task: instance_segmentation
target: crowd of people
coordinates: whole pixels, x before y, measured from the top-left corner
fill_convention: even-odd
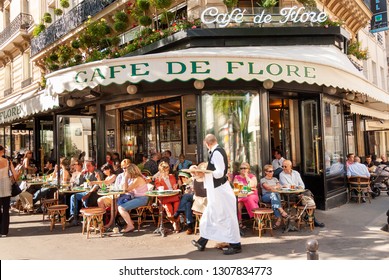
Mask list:
[[[209,157],[206,162],[195,165],[182,154],[176,160],[170,151],[151,153],[150,158],[143,154],[141,162],[136,165],[128,159],[120,160],[118,154],[107,153],[105,163],[98,169],[94,160],[86,160],[81,157],[70,160],[62,157],[58,166],[52,159],[46,162],[44,174],[49,179],[69,183],[73,186],[83,186],[88,185],[91,189],[81,192],[72,194],[65,202],[69,204],[70,215],[67,221],[72,225],[79,225],[78,219],[80,208],[96,206],[106,209],[112,206],[113,196],[98,196],[97,192],[103,184],[110,185],[117,190],[125,192],[117,198],[117,213],[122,217],[124,223],[121,233],[131,233],[135,227],[129,211],[148,204],[150,199],[146,194],[150,189],[150,182],[157,190],[181,190],[181,195],[166,197],[160,200],[167,218],[170,222],[174,232],[181,232],[183,223],[179,219],[185,216],[186,234],[193,234],[195,223],[193,211],[202,213],[200,225],[200,239],[191,242],[200,251],[204,250],[209,239],[229,244],[222,253],[227,254],[235,254],[241,252],[240,231],[244,228],[243,215],[245,209],[249,218],[253,218],[253,209],[257,208],[260,201],[271,204],[276,220],[274,228],[280,227],[283,219],[289,218],[289,214],[283,209],[280,195],[277,191],[282,187],[294,185],[300,188],[306,188],[299,173],[292,169],[292,161],[283,158],[282,151],[276,149],[273,162],[263,167],[264,176],[259,180],[252,172],[250,164],[246,162],[240,163],[238,174],[229,174],[229,163],[225,150],[218,144],[215,135],[210,134],[205,137],[204,143],[209,152]],[[25,210],[31,211],[41,208],[36,205],[43,198],[50,198],[54,195],[53,189],[44,187],[36,189],[28,187],[19,196],[20,203]],[[16,178],[21,174],[35,174],[37,169],[32,162],[32,153],[27,152],[21,162],[14,169]],[[234,183],[246,186],[251,190],[247,196],[237,198],[232,188]],[[5,163],[0,160],[0,172],[4,169]],[[0,197],[2,205],[8,202]],[[2,233],[6,235],[8,231],[2,229]],[[358,165],[352,166],[350,173]],[[1,196],[9,194],[0,192]],[[317,226],[325,226],[317,222]],[[7,221],[5,216],[1,221]]]

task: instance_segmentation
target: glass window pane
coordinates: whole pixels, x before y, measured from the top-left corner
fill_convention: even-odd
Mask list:
[[[259,96],[258,92],[252,91],[213,91],[211,92],[204,92],[205,94],[202,98],[203,124],[203,136],[210,133],[214,134],[217,138],[219,143],[226,151],[229,161],[233,163],[231,172],[237,172],[241,162],[245,161],[250,163],[252,171],[258,177],[262,166],[262,162],[260,156],[261,151],[260,142],[260,117]],[[206,150],[204,150],[204,160],[207,160],[208,155]]]
[[[342,127],[341,110],[339,101],[333,101],[328,99],[324,99],[324,104],[323,119],[325,123],[324,126],[324,139],[325,153],[324,157],[325,169],[327,177],[344,176],[344,171],[343,138]],[[330,190],[334,184],[327,184]]]
[[[54,143],[53,122],[51,121],[40,121],[40,137],[41,147],[43,152],[44,158],[43,163],[45,163],[55,155],[51,154],[54,147]]]
[[[74,157],[78,158],[82,152],[84,155],[84,159],[91,159],[96,160],[94,151],[95,151],[94,143],[96,142],[92,133],[93,131],[93,122],[91,117],[67,117],[63,116],[65,117],[60,117],[59,124],[59,131],[60,143],[59,147],[60,151],[60,156],[70,158]]]
[[[318,128],[317,101],[309,100],[311,101],[302,101],[302,116],[303,146],[303,152],[305,159],[303,164],[304,166],[304,170],[306,174],[319,174],[319,145],[318,132],[319,126]]]
[[[129,121],[143,119],[143,107],[134,107],[128,110],[123,111],[123,120],[125,121]]]

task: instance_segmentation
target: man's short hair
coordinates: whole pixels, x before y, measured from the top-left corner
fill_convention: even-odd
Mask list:
[[[278,149],[276,149],[275,152],[276,153],[280,155],[282,158],[283,156],[283,151]]]

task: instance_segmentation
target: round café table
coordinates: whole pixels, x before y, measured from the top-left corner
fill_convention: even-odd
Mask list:
[[[163,223],[163,206],[161,200],[161,198],[179,195],[181,191],[179,190],[164,190],[162,191],[152,191],[146,192],[146,196],[152,197],[156,197],[158,199],[159,217],[159,223],[156,230],[155,229],[154,234],[159,234],[164,237],[166,237],[168,231],[164,228]]]
[[[274,192],[280,193],[281,195],[286,196],[287,200],[287,207],[286,212],[288,213],[289,217],[287,220],[287,223],[283,232],[294,231],[298,231],[298,229],[295,225],[295,223],[292,223],[291,220],[291,212],[290,199],[290,195],[295,194],[295,195],[300,194],[306,190],[304,189],[294,189],[286,188],[282,188],[278,190],[274,190]]]
[[[100,196],[112,196],[112,202],[111,207],[110,220],[107,225],[103,226],[106,228],[108,228],[112,226],[115,220],[115,218],[117,214],[117,199],[120,194],[124,194],[125,192],[122,190],[110,190],[105,192],[100,190],[96,193]]]

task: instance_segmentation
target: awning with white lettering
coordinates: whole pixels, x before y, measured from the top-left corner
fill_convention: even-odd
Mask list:
[[[9,99],[0,105],[0,124],[7,123],[17,119],[23,118],[27,116],[52,109],[59,105],[58,95],[52,95],[45,91],[38,92],[34,91],[22,95],[19,95]]]
[[[143,81],[152,82],[160,80],[168,82],[176,80],[184,81],[193,80],[204,80],[211,79],[216,80],[227,79],[233,81],[239,79],[249,81],[253,80],[264,81],[269,79],[275,82],[281,81],[314,84],[321,86],[336,87],[345,91],[352,91],[363,93],[376,100],[389,104],[389,95],[384,91],[369,82],[352,64],[345,54],[334,46],[308,46],[273,46],[194,48],[140,56],[127,57],[93,62],[57,71],[47,75],[47,89],[51,92],[57,94],[112,84],[138,83]]]

